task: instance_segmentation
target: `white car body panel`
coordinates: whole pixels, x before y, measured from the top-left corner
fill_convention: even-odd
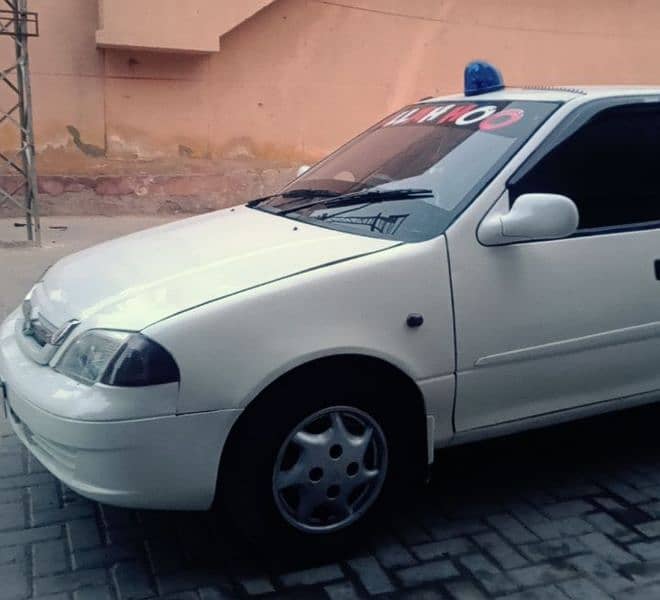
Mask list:
[[[560,122],[577,107],[595,99],[621,95],[617,88],[595,88],[593,92],[566,103],[545,123],[446,233],[449,247],[456,324],[457,380],[455,423],[457,435],[473,431],[468,438],[491,437],[488,428],[535,419],[543,425],[566,420],[564,412],[579,414],[585,406],[601,403],[602,411],[625,406],[615,400],[625,397],[631,407],[637,394],[653,398],[653,390],[660,390],[660,377],[653,359],[660,347],[660,304],[656,303],[657,282],[653,276],[653,264],[660,241],[658,229],[515,244],[491,248],[480,244],[476,234],[479,225],[489,214],[508,209],[507,180]],[[644,91],[643,100],[660,101],[657,88],[626,88],[628,97]]]
[[[23,352],[19,343],[22,319],[19,311],[15,311],[7,319],[0,330],[0,347],[2,351],[2,360],[8,369],[31,376],[19,379],[12,387],[18,387],[16,392],[26,397],[43,411],[75,420],[117,420],[145,418],[175,414],[179,396],[179,386],[175,382],[146,388],[118,388],[100,384],[88,386],[60,374],[53,369],[36,364]]]
[[[482,246],[474,237],[465,235],[474,223],[468,217],[447,233],[451,255],[457,338],[457,398],[455,424],[458,432],[660,389],[660,375],[656,358],[660,352],[660,304],[657,300],[658,284],[653,274],[653,264],[660,246],[660,231],[651,230],[492,247]],[[614,236],[617,252],[611,252]]]
[[[91,266],[92,255],[103,261],[120,254],[124,265],[133,251],[148,252],[151,230],[142,241],[131,235],[125,240],[132,250],[122,249],[122,240],[72,257],[52,268],[32,292],[33,301],[57,324],[76,314],[87,315],[75,333],[52,358],[50,366],[37,364],[20,349],[22,314],[17,310],[3,323],[0,339],[0,375],[8,385],[10,406],[18,420],[11,421],[19,437],[49,470],[77,492],[100,501],[132,507],[206,509],[213,501],[221,452],[232,426],[244,408],[267,385],[295,366],[327,355],[354,353],[380,358],[396,366],[418,383],[434,426],[430,431],[445,444],[451,437],[454,396],[454,347],[449,274],[444,236],[419,244],[401,244],[330,231],[246,209],[245,219],[254,214],[259,221],[272,223],[279,236],[279,248],[290,248],[283,238],[291,236],[297,249],[317,247],[317,254],[299,257],[295,274],[273,277],[285,268],[277,264],[282,254],[269,255],[269,285],[244,280],[230,289],[226,297],[198,302],[197,306],[163,319],[164,299],[182,296],[155,293],[156,286],[135,286],[127,276],[130,293],[122,295],[140,301],[99,304],[91,279],[81,276]],[[182,383],[134,389],[80,384],[52,369],[69,344],[87,329],[123,324],[122,329],[139,329],[147,313],[145,299],[154,298],[153,324],[141,330],[176,355]],[[39,295],[79,287],[94,310],[82,308],[77,313],[67,305]],[[421,329],[408,329],[405,318],[413,311],[428,317]],[[165,290],[175,290],[174,278],[166,278]],[[297,233],[310,243],[297,244]],[[342,314],[342,327],[337,327],[336,314]],[[329,239],[332,253],[321,246]],[[200,274],[198,294],[205,284]],[[216,229],[223,235],[226,225]]]
[[[175,222],[104,243],[65,258],[54,265],[33,292],[36,303],[51,322],[58,325],[74,318],[82,321],[85,328],[115,328],[138,331],[159,320],[208,302],[309,269],[393,246],[398,242],[343,233],[293,221],[244,207],[237,207]]]
[[[181,374],[180,412],[210,410],[218,407],[243,408],[263,389],[281,375],[300,365],[321,357],[342,354],[358,354],[380,358],[397,367],[415,381],[429,382],[440,379],[444,384],[429,387],[428,414],[437,414],[439,435],[449,436],[453,403],[454,351],[451,300],[444,236],[423,243],[408,244],[301,274],[216,302],[207,304],[147,328],[144,333],[178,357]],[[406,318],[411,313],[419,313],[425,316],[424,326],[416,330],[406,327]],[[213,352],[199,351],[204,348],[214,348]]]
[[[16,344],[15,324],[21,319],[17,310],[0,327],[0,373],[7,384],[9,420],[20,439],[43,465],[70,488],[87,497],[103,502],[136,508],[180,508],[204,510],[210,507],[214,497],[221,448],[232,426],[240,414],[241,410],[217,410],[176,417],[174,409],[178,395],[178,384],[170,384],[146,388],[114,388],[82,385],[50,369],[27,359]]]

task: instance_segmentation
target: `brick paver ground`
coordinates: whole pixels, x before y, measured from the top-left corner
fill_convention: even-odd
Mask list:
[[[97,600],[163,598],[193,600],[248,597],[345,600],[363,597],[477,600],[496,597],[503,600],[660,599],[660,440],[656,433],[660,407],[648,407],[571,425],[440,452],[429,487],[415,493],[378,530],[370,533],[359,547],[346,552],[337,563],[310,566],[292,556],[286,571],[233,545],[211,514],[134,511],[103,506],[83,499],[61,485],[26,453],[5,422],[0,422],[0,599]]]
[[[98,505],[69,492],[27,454],[0,418],[0,600],[35,598],[54,600],[117,600],[157,598],[209,600],[224,598],[279,598],[348,600],[361,597],[473,600],[496,598],[503,600],[660,599],[660,407],[653,406],[570,425],[443,451],[438,456],[430,486],[412,494],[383,525],[332,564],[310,565],[291,555],[286,570],[235,546],[210,514],[133,511]],[[60,256],[101,239],[147,225],[152,221],[68,219],[69,231],[47,241],[48,250],[0,250],[0,318],[16,304],[43,268]]]

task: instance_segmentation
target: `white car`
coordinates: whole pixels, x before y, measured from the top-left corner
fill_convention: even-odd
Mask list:
[[[493,67],[475,62],[466,69],[466,95],[424,99],[389,116],[304,173],[280,193],[242,206],[188,219],[108,242],[68,257],[53,265],[1,327],[0,371],[7,415],[18,437],[46,468],[79,494],[110,504],[153,509],[207,509],[216,503],[252,540],[343,541],[388,494],[423,478],[437,448],[655,401],[660,391],[660,204],[657,162],[660,151],[660,88],[504,89]]]

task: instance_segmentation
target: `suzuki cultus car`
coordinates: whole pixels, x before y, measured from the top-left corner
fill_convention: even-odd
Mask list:
[[[660,381],[660,208],[656,161],[660,153],[660,88],[506,88],[488,63],[469,64],[464,95],[423,99],[390,115],[308,170],[277,194],[238,207],[191,218],[108,242],[65,258],[50,268],[1,327],[0,370],[6,413],[18,437],[44,466],[73,490],[104,503],[139,508],[200,510],[216,506],[252,539],[318,543],[345,541],[386,498],[424,478],[435,449],[657,400]]]

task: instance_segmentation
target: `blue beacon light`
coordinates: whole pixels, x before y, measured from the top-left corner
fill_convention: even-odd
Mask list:
[[[472,61],[466,67],[464,73],[464,92],[465,96],[472,96],[499,90],[504,89],[504,82],[500,71],[493,65],[485,61]]]

